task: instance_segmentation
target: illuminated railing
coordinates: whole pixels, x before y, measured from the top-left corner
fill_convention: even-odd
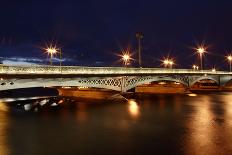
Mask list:
[[[12,66],[0,65],[0,74],[47,74],[45,75],[53,74],[72,75],[70,74],[87,75],[142,75],[163,74],[198,74],[205,75],[203,74],[216,75],[232,75],[232,72],[221,71],[203,70],[183,69],[177,69],[157,68],[140,68],[110,67],[93,67],[73,66],[61,66],[63,67],[57,66]]]

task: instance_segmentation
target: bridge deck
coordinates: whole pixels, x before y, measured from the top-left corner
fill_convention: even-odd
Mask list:
[[[37,65],[33,66],[12,66],[0,65],[0,75],[53,75],[70,75],[68,76],[74,75],[72,76],[81,75],[86,75],[86,76],[90,75],[95,76],[93,75],[101,76],[110,75],[114,76],[123,75],[152,75],[177,74],[198,75],[205,75],[203,74],[212,75],[232,75],[232,72],[220,71],[212,72],[214,71],[208,70],[202,70],[182,69],[178,69],[156,68],[136,68],[114,67],[94,67],[72,66],[41,66]]]

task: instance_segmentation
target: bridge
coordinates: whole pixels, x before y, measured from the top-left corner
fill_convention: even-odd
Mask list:
[[[86,87],[101,88],[125,92],[140,85],[146,84],[157,81],[170,81],[177,82],[182,84],[188,88],[198,82],[202,80],[212,80],[220,86],[224,86],[229,83],[232,79],[232,72],[204,70],[182,69],[152,68],[138,68],[116,67],[94,67],[72,66],[41,66],[37,65],[33,66],[12,66],[0,65],[0,90],[18,89],[22,88],[45,87],[64,87],[69,86]]]

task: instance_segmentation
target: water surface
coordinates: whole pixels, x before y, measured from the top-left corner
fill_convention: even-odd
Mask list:
[[[138,97],[127,102],[115,101],[106,102],[86,101],[64,101],[61,106],[41,109],[37,112],[32,112],[12,111],[12,107],[7,106],[7,103],[0,103],[0,155],[16,155],[20,154],[27,155],[65,155],[106,154],[133,154],[137,155],[146,154],[177,154],[198,155],[205,154],[209,155],[228,154],[232,154],[232,93],[213,93],[213,94],[169,95],[157,95]]]

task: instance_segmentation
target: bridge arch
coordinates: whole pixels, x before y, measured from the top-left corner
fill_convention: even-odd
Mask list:
[[[208,76],[202,76],[200,77],[199,77],[190,82],[190,87],[194,85],[196,83],[202,80],[212,80],[213,81],[219,85],[219,79],[214,77]]]
[[[136,78],[136,77],[127,81],[127,84],[125,88],[124,87],[124,91],[127,91],[138,86],[149,83],[154,82],[162,81],[166,81],[177,82],[182,84],[186,87],[188,87],[188,83],[185,82],[179,79],[177,79],[170,77],[160,77],[156,76],[154,77],[140,77]]]
[[[47,79],[42,78],[38,78],[36,79],[12,79],[5,81],[3,81],[4,85],[0,85],[0,90],[18,89],[23,88],[27,88],[46,87],[63,87],[68,86],[79,87],[83,87],[100,88],[112,90],[121,91],[121,79],[117,78],[67,78],[63,79],[59,78]]]
[[[225,82],[225,80],[222,81],[221,86],[226,86],[224,87],[228,86],[232,86],[232,78],[228,79],[227,78]]]

